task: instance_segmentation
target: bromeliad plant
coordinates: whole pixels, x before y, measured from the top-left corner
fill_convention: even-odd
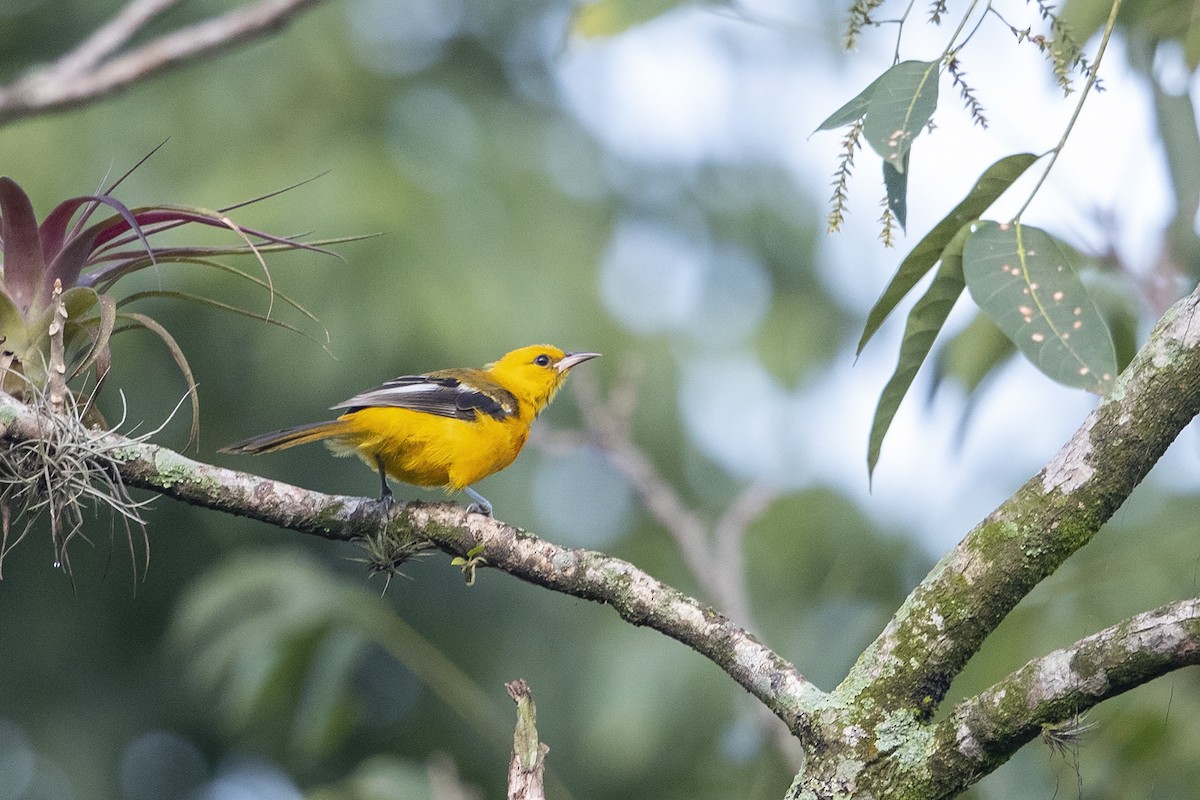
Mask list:
[[[97,384],[102,383],[111,363],[110,338],[116,331],[138,326],[157,335],[167,347],[187,382],[193,408],[193,436],[197,417],[195,384],[185,356],[166,328],[152,317],[125,308],[131,302],[153,296],[190,300],[231,311],[294,330],[292,326],[264,315],[229,306],[207,297],[163,290],[138,292],[119,299],[115,292],[122,279],[148,267],[169,263],[214,267],[257,283],[276,297],[262,255],[273,250],[302,249],[329,254],[322,246],[336,240],[309,243],[240,226],[226,212],[264,198],[216,210],[166,204],[129,208],[111,193],[133,170],[98,194],[74,197],[60,202],[39,224],[26,191],[9,177],[0,177],[0,389],[23,399],[46,385],[50,363],[51,327],[55,317],[51,301],[57,286],[66,315],[63,333],[68,381],[94,369]],[[235,246],[152,246],[153,235],[188,224],[197,224],[230,230],[241,241]],[[266,281],[216,260],[223,255],[250,254],[259,259]],[[277,296],[315,322],[314,317],[287,297]],[[100,212],[111,212],[97,220]]]
[[[166,290],[140,291],[118,297],[117,290],[123,279],[149,267],[170,263],[209,267],[253,282],[315,323],[313,315],[274,289],[262,255],[270,251],[301,249],[330,254],[325,245],[349,239],[308,242],[251,229],[234,222],[227,212],[272,195],[216,210],[169,204],[129,207],[113,196],[113,191],[145,158],[100,193],[64,199],[38,223],[29,196],[12,178],[0,178],[0,389],[28,403],[40,403],[49,396],[51,410],[62,412],[47,424],[47,441],[27,454],[14,447],[0,456],[0,562],[43,510],[50,518],[55,564],[69,572],[66,545],[82,526],[80,500],[98,501],[123,519],[133,549],[130,523],[141,527],[136,505],[119,484],[113,484],[112,456],[88,430],[100,419],[91,406],[112,364],[111,337],[119,331],[140,328],[152,332],[165,344],[186,382],[192,406],[192,438],[196,436],[198,420],[196,385],[186,358],[167,328],[150,316],[127,309],[128,304],[151,296],[189,300],[252,317],[293,331],[297,328],[269,316],[230,306],[207,297]],[[158,234],[192,223],[227,230],[239,241],[231,246],[154,246],[150,241]],[[224,256],[241,254],[256,257],[264,276],[260,278],[217,260]],[[90,380],[89,395],[48,391],[76,381]],[[10,524],[24,512],[26,530],[10,542]]]

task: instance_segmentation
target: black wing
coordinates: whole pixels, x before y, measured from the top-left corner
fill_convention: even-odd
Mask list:
[[[499,385],[473,386],[456,376],[431,374],[402,376],[390,380],[375,388],[356,395],[332,407],[334,409],[346,409],[351,412],[368,407],[389,407],[404,408],[425,413],[470,421],[482,414],[501,420],[517,413],[517,399]]]

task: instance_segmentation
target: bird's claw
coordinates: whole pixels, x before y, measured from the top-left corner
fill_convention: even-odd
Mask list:
[[[493,510],[490,504],[486,506],[480,504],[476,502],[473,502],[468,505],[466,510],[468,514],[474,513],[483,515],[489,517],[493,516]]]
[[[479,493],[469,486],[463,489],[474,501],[467,508],[467,513],[477,513],[489,517],[493,517],[493,508],[491,503]]]

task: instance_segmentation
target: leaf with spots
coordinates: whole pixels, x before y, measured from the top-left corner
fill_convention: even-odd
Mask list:
[[[942,251],[940,256],[941,266],[930,286],[909,313],[897,365],[882,393],[876,409],[868,444],[868,474],[872,474],[879,458],[883,440],[898,409],[920,368],[925,361],[951,310],[964,290],[964,281],[962,268],[964,243],[972,230],[968,224],[963,225]]]
[[[864,135],[874,150],[897,171],[904,172],[908,163],[907,155],[915,138],[929,121],[936,107],[938,91],[938,62],[905,61],[889,69],[877,82],[865,111]]]
[[[964,249],[963,270],[967,285],[976,303],[1034,365],[1057,382],[1102,394],[1110,388],[1118,371],[1113,341],[1103,319],[1078,276],[1070,254],[1057,240],[1044,231],[1027,225],[982,222],[968,238]]]

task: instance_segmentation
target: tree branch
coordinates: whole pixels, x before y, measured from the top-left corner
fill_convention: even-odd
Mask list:
[[[180,0],[134,0],[74,50],[47,66],[35,68],[0,88],[0,124],[35,115],[74,107],[95,101],[154,76],[167,69],[227,50],[239,44],[272,34],[306,10],[320,4],[324,0],[259,0],[196,24],[167,33],[127,52],[118,53],[147,23]]]
[[[81,430],[79,435],[97,437],[119,461],[118,472],[126,485],[155,491],[190,504],[260,520],[277,527],[337,540],[360,540],[374,552],[398,551],[407,557],[417,550],[436,548],[479,564],[490,566],[534,584],[612,607],[625,621],[662,632],[707,657],[774,712],[795,733],[804,739],[813,709],[828,697],[800,674],[795,667],[716,610],[660,582],[628,562],[593,551],[563,548],[495,519],[472,513],[453,503],[416,503],[385,505],[376,500],[318,493],[257,476],[194,461],[168,449],[109,433]],[[0,394],[0,439],[15,443],[41,438],[46,418],[7,394]]]
[[[954,797],[1000,763],[1049,721],[1061,721],[1107,697],[1178,667],[1197,662],[1197,600],[1187,601],[1144,614],[1034,662],[983,694],[958,706],[949,722],[930,722],[950,683],[1021,598],[1090,539],[1124,501],[1200,409],[1200,288],[1168,310],[1115,386],[1046,467],[993,512],[932,569],[818,712],[812,737],[805,748],[808,759],[786,797],[920,797],[932,800]]]
[[[938,726],[937,739],[945,744],[938,757],[950,774],[988,774],[1051,724],[1076,717],[1105,699],[1124,692],[1183,666],[1200,664],[1200,597],[1172,603],[1140,614],[1030,662],[979,695],[960,703],[951,716]]]

